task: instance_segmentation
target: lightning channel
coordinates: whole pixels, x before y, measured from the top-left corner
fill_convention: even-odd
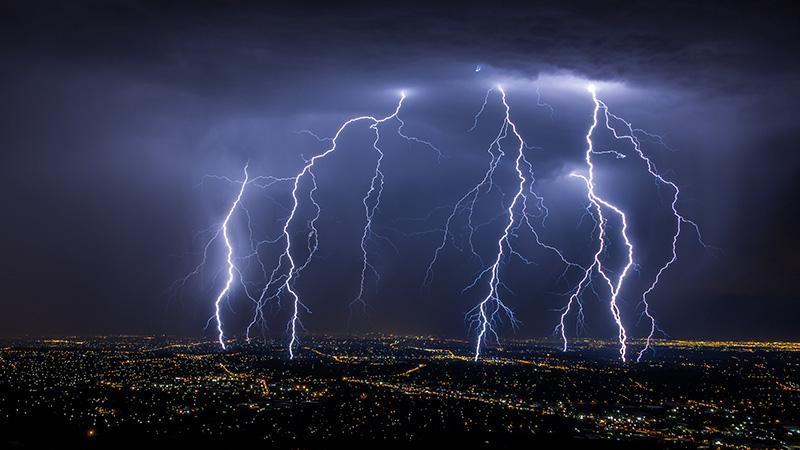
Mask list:
[[[240,203],[248,183],[248,165],[244,166],[244,179],[241,184],[241,187],[226,216],[221,227],[221,235],[223,239],[226,250],[227,278],[223,287],[218,294],[214,303],[216,327],[218,334],[218,341],[223,350],[227,349],[224,338],[223,326],[220,309],[223,301],[229,294],[232,285],[237,274],[241,277],[240,273],[234,262],[234,251],[228,231],[230,220]]]
[[[375,137],[372,143],[377,159],[370,186],[362,200],[365,214],[365,222],[360,242],[362,261],[358,293],[350,305],[364,305],[365,285],[369,273],[379,277],[377,270],[369,259],[368,242],[372,237],[385,238],[373,230],[373,224],[376,212],[379,208],[383,190],[384,176],[382,169],[384,153],[380,146],[380,136],[379,126],[394,119],[398,124],[397,133],[402,138],[408,141],[426,146],[437,153],[437,159],[443,158],[443,153],[430,142],[403,133],[404,122],[399,116],[406,94],[402,91],[396,109],[389,115],[382,118],[367,115],[355,117],[345,121],[331,138],[322,138],[310,132],[306,132],[321,142],[329,142],[330,146],[325,151],[310,158],[295,176],[291,193],[292,207],[283,225],[282,238],[285,244],[278,263],[261,293],[260,303],[275,297],[285,292],[292,304],[291,313],[287,326],[290,337],[288,349],[290,359],[294,359],[299,342],[299,331],[302,327],[301,312],[311,313],[310,309],[303,303],[294,283],[301,272],[310,263],[318,249],[318,230],[316,225],[321,213],[321,208],[314,195],[318,188],[314,171],[316,163],[334,153],[339,145],[339,137],[350,126],[360,122],[367,122]],[[297,259],[293,252],[292,239],[289,231],[300,207],[299,193],[302,181],[306,178],[310,180],[311,188],[308,192],[308,199],[313,206],[315,214],[308,224],[309,230],[307,241],[308,251],[304,260]]]
[[[585,139],[587,146],[584,159],[588,170],[588,176],[572,172],[570,175],[584,181],[587,189],[587,198],[596,216],[596,221],[598,228],[599,245],[593,259],[593,264],[587,268],[582,279],[571,296],[561,318],[560,328],[565,350],[567,344],[563,321],[580,293],[590,281],[591,274],[594,270],[606,284],[610,293],[609,308],[618,330],[619,354],[623,362],[627,360],[627,345],[628,333],[623,323],[618,302],[620,293],[627,275],[634,264],[634,247],[628,235],[628,220],[624,211],[599,195],[596,188],[593,156],[595,152],[592,136],[598,125],[598,118],[602,105],[597,96],[595,87],[591,84],[588,89],[592,96],[594,105],[591,124],[587,132]],[[604,263],[602,256],[607,247],[607,231],[608,219],[604,213],[604,209],[618,217],[622,224],[620,232],[626,249],[626,259],[625,264],[616,279]]]
[[[662,276],[678,258],[677,249],[678,242],[684,225],[691,227],[696,234],[698,242],[705,248],[710,248],[704,241],[697,223],[687,218],[679,212],[678,206],[680,190],[677,184],[661,175],[653,162],[643,151],[640,139],[637,134],[642,135],[661,144],[670,150],[661,136],[633,127],[631,123],[611,112],[606,104],[595,96],[595,100],[603,112],[605,126],[613,135],[615,139],[628,141],[632,146],[636,154],[645,164],[647,171],[658,183],[668,186],[673,193],[670,205],[672,215],[674,219],[674,230],[671,240],[671,251],[670,256],[664,264],[659,267],[652,282],[643,292],[641,299],[643,307],[643,316],[647,318],[650,324],[644,347],[637,354],[637,362],[641,361],[644,353],[650,349],[653,338],[658,328],[647,298],[656,288]],[[618,131],[614,124],[621,124],[622,132]]]
[[[543,241],[535,227],[532,219],[539,219],[543,225],[548,213],[543,197],[539,196],[534,189],[534,168],[524,151],[538,148],[527,144],[511,118],[511,111],[506,94],[501,85],[487,91],[480,109],[474,117],[470,132],[477,127],[478,121],[486,109],[492,92],[497,89],[504,113],[502,122],[494,138],[487,148],[490,158],[482,179],[463,195],[450,210],[442,231],[442,238],[435,250],[427,268],[423,286],[430,285],[433,280],[434,267],[448,243],[454,239],[452,231],[456,218],[466,214],[467,244],[470,252],[483,268],[462,291],[463,293],[475,287],[488,278],[487,284],[488,292],[474,308],[467,312],[467,319],[476,334],[473,359],[478,361],[489,336],[499,341],[497,328],[504,317],[515,327],[518,323],[511,308],[503,302],[501,292],[511,290],[502,280],[502,265],[509,257],[514,256],[526,264],[535,263],[513,247],[511,237],[518,238],[519,230],[524,226],[532,235],[537,245],[556,254],[565,265],[564,276],[570,268],[584,268],[568,260],[558,248]],[[497,242],[491,263],[485,266],[473,243],[475,232],[482,224],[475,226],[474,221],[474,211],[479,198],[495,188],[493,179],[498,166],[503,158],[508,156],[503,144],[508,137],[518,143],[512,154],[516,176],[516,191],[500,217],[506,217],[505,226]],[[535,205],[536,213],[529,212],[531,204]],[[538,99],[536,103],[543,107],[550,106],[543,104]]]

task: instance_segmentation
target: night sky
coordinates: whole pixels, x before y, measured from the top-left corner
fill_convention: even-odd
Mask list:
[[[2,336],[123,333],[201,336],[221,281],[222,247],[212,246],[207,269],[178,291],[171,287],[200,261],[202,247],[224,215],[238,186],[203,176],[209,174],[239,179],[248,160],[252,175],[291,176],[327,145],[297,131],[307,129],[328,137],[351,115],[390,115],[403,88],[409,94],[400,116],[407,122],[404,132],[434,142],[446,155],[440,162],[428,148],[398,139],[391,124],[384,131],[386,189],[374,227],[395,244],[372,242],[371,257],[384,278],[368,283],[366,312],[347,312],[357,288],[364,193],[375,161],[367,126],[352,127],[343,136],[339,153],[319,166],[320,254],[296,284],[312,313],[303,319],[308,332],[386,331],[467,337],[464,315],[486,292],[484,287],[460,293],[482,267],[450,245],[437,266],[433,285],[421,289],[427,263],[440,239],[446,213],[440,207],[452,204],[481,178],[488,160],[486,148],[503,117],[498,98],[492,95],[475,132],[468,131],[489,87],[504,84],[514,118],[528,143],[541,148],[530,153],[539,188],[552,212],[540,233],[579,263],[588,264],[594,245],[583,212],[586,190],[567,175],[581,166],[593,104],[585,86],[592,79],[611,110],[645,129],[662,135],[672,151],[647,141],[645,150],[682,189],[681,210],[699,224],[711,249],[703,249],[688,232],[679,242],[679,258],[651,299],[663,331],[678,338],[799,339],[800,299],[796,287],[800,249],[800,127],[800,21],[787,2],[705,5],[696,2],[474,3],[436,7],[431,2],[312,7],[224,2],[160,5],[155,2],[4,2],[0,8],[0,175],[1,331]],[[606,158],[599,170],[604,193],[628,209],[641,267],[622,296],[624,318],[636,337],[646,332],[636,310],[639,295],[669,251],[668,192],[660,191],[631,161]],[[569,285],[557,277],[563,268],[553,256],[520,242],[537,265],[509,261],[506,280],[514,293],[504,297],[523,323],[515,336],[549,336]],[[260,240],[277,236],[290,198],[286,184],[247,192],[245,200]],[[488,260],[504,220],[500,193],[513,188],[511,165],[503,164],[497,176],[498,188],[480,203],[478,249]],[[614,331],[605,299],[586,298],[586,336],[611,337]],[[252,310],[248,300],[235,291],[225,312],[230,335],[239,335]],[[270,333],[283,336],[287,309],[269,309]],[[234,234],[244,240],[245,222],[237,215]],[[274,262],[279,246],[265,248],[264,259]],[[536,86],[553,111],[537,105]],[[306,233],[299,227],[294,232],[301,243]]]

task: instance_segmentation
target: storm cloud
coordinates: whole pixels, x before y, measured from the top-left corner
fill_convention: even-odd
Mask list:
[[[387,188],[377,224],[402,250],[379,244],[374,248],[385,279],[370,287],[368,315],[351,328],[464,336],[463,314],[481,294],[459,292],[479,268],[452,251],[437,272],[437,284],[426,291],[418,287],[437,237],[417,232],[442,226],[436,208],[453,202],[479,177],[486,162],[487,132],[498,119],[497,103],[491,104],[476,133],[467,132],[488,88],[502,81],[528,141],[542,148],[537,155],[537,177],[554,213],[545,233],[578,259],[585,258],[590,236],[580,226],[580,187],[565,182],[563,175],[579,165],[592,104],[581,83],[590,80],[608,84],[604,99],[616,112],[644,128],[662,134],[675,151],[652,148],[659,165],[682,185],[685,211],[701,225],[714,251],[702,249],[688,237],[681,244],[682,258],[653,300],[663,329],[675,337],[797,339],[798,296],[793,284],[798,270],[800,200],[798,140],[798,17],[787,2],[728,4],[602,2],[425,4],[269,5],[259,2],[65,2],[31,2],[0,5],[2,48],[0,131],[2,196],[2,334],[202,333],[213,296],[214,268],[178,298],[168,288],[197,264],[205,229],[220,221],[233,187],[203,179],[207,173],[237,178],[247,160],[255,173],[288,176],[322,145],[298,129],[329,136],[343,120],[355,114],[391,112],[400,89],[410,92],[403,114],[410,132],[436,143],[448,157],[440,162],[426,149],[388,140]],[[322,257],[299,284],[314,312],[306,321],[309,331],[347,332],[347,306],[355,287],[355,268],[358,255],[351,244],[361,225],[360,194],[371,173],[366,129],[346,135],[347,150],[320,172],[320,200],[331,212],[323,217]],[[514,264],[509,270],[516,294],[509,301],[525,323],[520,335],[548,335],[563,299],[557,264],[541,254],[537,268]],[[666,204],[620,168],[607,167],[609,189],[638,193],[623,196],[643,225],[635,232],[645,245],[641,284],[663,251],[657,212]],[[248,195],[269,236],[287,203],[285,188]],[[603,301],[589,301],[588,334],[603,336],[611,333]],[[249,315],[247,300],[232,301],[231,317]],[[626,300],[630,321],[636,321],[636,287]],[[536,106],[536,84],[555,114]],[[485,217],[500,213],[487,201]]]

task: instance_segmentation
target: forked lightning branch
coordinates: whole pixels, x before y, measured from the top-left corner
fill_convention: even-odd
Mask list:
[[[638,363],[652,347],[653,338],[659,330],[649,299],[664,274],[678,259],[678,240],[687,226],[705,248],[698,225],[680,212],[678,185],[664,176],[643,149],[641,139],[646,138],[664,144],[661,136],[634,127],[632,123],[613,113],[600,97],[594,84],[586,87],[593,104],[585,137],[583,168],[569,174],[585,188],[587,214],[593,221],[591,257],[584,261],[570,261],[556,243],[541,240],[540,233],[548,214],[545,198],[538,193],[533,160],[529,153],[540,149],[525,142],[514,119],[511,99],[501,85],[488,90],[469,131],[474,130],[480,121],[492,119],[483,116],[490,102],[499,102],[503,113],[487,149],[488,158],[485,172],[465,194],[455,200],[444,222],[434,231],[442,233],[425,272],[423,288],[432,284],[440,255],[452,242],[458,218],[465,221],[467,239],[465,248],[482,266],[473,279],[462,291],[461,295],[479,295],[479,302],[465,315],[474,344],[473,360],[478,361],[487,344],[500,341],[500,328],[519,326],[512,305],[504,298],[510,290],[505,274],[508,265],[518,261],[524,264],[534,263],[517,244],[523,239],[557,256],[563,267],[562,275],[572,271],[578,281],[569,289],[554,332],[562,339],[564,352],[569,349],[568,320],[582,322],[584,318],[582,298],[588,290],[607,301],[609,315],[617,331],[619,355],[622,361],[630,360],[630,334],[626,327],[619,299],[637,262],[637,247],[630,235],[630,225],[636,219],[605,196],[596,176],[596,162],[601,159],[638,158],[642,170],[670,192],[669,208],[673,219],[670,255],[655,271],[655,275],[641,294],[639,307],[648,331],[634,357]],[[249,342],[252,327],[266,322],[265,308],[272,304],[289,307],[289,317],[286,327],[288,357],[293,359],[299,350],[303,315],[310,312],[297,285],[298,279],[317,254],[319,245],[317,225],[323,210],[316,196],[319,187],[316,180],[317,162],[332,156],[340,146],[339,137],[348,127],[366,127],[372,134],[370,145],[375,161],[369,184],[361,200],[364,215],[358,251],[361,256],[359,283],[349,307],[366,307],[365,284],[370,280],[378,281],[381,275],[371,261],[370,242],[383,237],[374,230],[386,179],[384,173],[385,151],[381,141],[383,130],[389,130],[410,144],[428,148],[440,162],[444,152],[427,140],[405,134],[401,114],[406,95],[401,92],[394,111],[384,117],[358,116],[345,121],[332,137],[322,138],[307,130],[302,130],[328,146],[325,150],[307,159],[296,174],[283,177],[268,176],[250,177],[245,164],[241,180],[212,176],[239,186],[224,218],[203,248],[202,261],[180,283],[185,283],[209,263],[209,250],[215,245],[223,245],[225,257],[222,263],[224,282],[214,297],[214,314],[208,321],[216,326],[218,344],[226,350],[226,332],[221,308],[236,292],[252,302],[252,318],[244,333]],[[510,164],[513,168],[511,175],[514,187],[504,208],[504,225],[493,245],[494,250],[490,258],[480,255],[474,243],[476,203],[494,189],[501,164]],[[255,242],[249,212],[243,201],[248,189],[265,189],[280,183],[291,185],[291,205],[278,237]],[[255,290],[237,261],[256,258],[263,276],[263,286]],[[593,137],[600,127],[608,132],[628,150],[597,150]],[[300,242],[289,230],[296,226],[301,208],[312,208],[304,238]],[[268,244],[280,244],[282,250],[269,271],[259,248]],[[622,242],[625,257],[621,264],[612,264],[607,252],[611,241]],[[234,220],[245,220],[249,236],[233,236],[231,225]],[[249,254],[235,255],[235,238],[250,243]],[[537,85],[536,106],[553,112],[553,106],[543,102]]]

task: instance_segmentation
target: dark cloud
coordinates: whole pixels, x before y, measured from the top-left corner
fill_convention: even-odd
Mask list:
[[[4,41],[12,54],[32,64],[54,62],[76,66],[120,71],[119,76],[128,75],[197,90],[205,95],[252,85],[260,78],[264,84],[320,78],[310,67],[383,74],[397,70],[402,78],[420,79],[419,65],[428,64],[433,72],[441,71],[435,61],[470,63],[476,61],[529,74],[544,70],[566,69],[596,79],[619,79],[734,89],[755,88],[750,82],[753,76],[790,83],[795,79],[796,57],[792,44],[798,40],[798,17],[788,12],[789,2],[698,5],[694,2],[672,2],[667,6],[650,2],[563,2],[537,5],[466,2],[460,5],[399,3],[380,5],[372,3],[310,6],[306,4],[263,5],[259,2],[195,2],[191,4],[129,1],[69,3],[29,2],[4,6]]]
[[[664,134],[677,153],[655,149],[655,158],[684,188],[684,208],[696,218],[720,252],[705,252],[688,240],[682,243],[683,260],[666,281],[656,307],[668,332],[681,337],[797,337],[783,319],[798,312],[792,282],[797,271],[798,163],[798,17],[787,2],[729,4],[599,2],[426,4],[269,5],[259,2],[194,2],[190,4],[147,2],[19,2],[0,5],[3,66],[0,70],[3,209],[2,239],[3,333],[199,332],[209,311],[210,279],[172,301],[165,293],[171,281],[192,268],[199,243],[192,235],[218,220],[231,194],[229,185],[209,183],[197,186],[206,172],[236,177],[247,159],[255,172],[285,175],[297,169],[301,155],[320,150],[318,142],[294,132],[306,128],[328,135],[347,115],[390,111],[401,87],[411,92],[404,114],[409,129],[441,146],[450,157],[440,164],[424,149],[386,140],[396,151],[387,157],[387,188],[380,226],[402,246],[401,252],[377,245],[385,280],[372,294],[370,317],[378,328],[459,335],[464,332],[460,317],[479,297],[457,293],[477,268],[456,253],[447,254],[433,291],[416,289],[436,237],[404,237],[403,233],[440,225],[441,213],[425,223],[411,220],[452,201],[480,175],[486,156],[483,146],[498,110],[487,110],[485,131],[466,133],[486,88],[497,79],[510,81],[512,105],[527,139],[544,148],[537,158],[537,175],[555,213],[547,232],[577,258],[585,256],[587,230],[577,229],[580,195],[562,177],[578,165],[591,104],[583,91],[542,83],[542,95],[556,108],[553,119],[537,105],[530,81],[543,73],[619,82],[622,90],[608,99],[614,109],[642,126]],[[369,176],[368,144],[361,129],[347,139],[349,150],[320,173],[320,199],[332,213],[323,217],[323,257],[300,284],[316,313],[307,320],[310,330],[344,330],[355,280],[353,243],[360,225],[359,196]],[[525,321],[524,334],[547,334],[560,299],[556,265],[541,253],[539,268],[512,267],[517,294],[511,301]],[[645,258],[663,258],[662,220],[648,208],[660,195],[624,172],[625,166],[608,166],[607,184],[641,219],[636,235],[652,245]],[[285,190],[277,189],[269,196],[251,198],[268,234],[286,201]],[[607,334],[605,305],[595,301],[589,331]],[[647,281],[649,267],[644,267],[636,286]],[[245,317],[246,304],[239,300],[236,313]],[[487,199],[486,216],[498,213]],[[634,312],[636,294],[625,300]]]

